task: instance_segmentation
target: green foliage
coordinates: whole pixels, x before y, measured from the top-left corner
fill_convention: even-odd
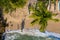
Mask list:
[[[48,24],[48,21],[51,20],[55,21],[59,21],[60,20],[55,18],[55,19],[52,17],[58,15],[56,14],[55,14],[47,10],[47,4],[46,6],[47,2],[46,1],[42,2],[44,1],[38,1],[36,6],[37,7],[32,9],[33,11],[32,15],[30,16],[35,19],[30,23],[33,24],[38,23],[41,27],[40,26],[40,31],[43,32],[44,32]]]
[[[16,9],[16,8],[23,7],[26,3],[27,0],[0,0],[0,7],[3,8],[4,11],[6,12],[10,12]]]

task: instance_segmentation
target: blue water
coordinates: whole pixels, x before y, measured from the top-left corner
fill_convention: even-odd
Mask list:
[[[51,35],[51,36],[48,37],[51,38],[55,40],[60,40],[60,38],[55,37]]]
[[[53,39],[56,40],[60,40],[60,34],[52,32],[45,31],[47,32],[44,33],[48,34],[48,37]]]

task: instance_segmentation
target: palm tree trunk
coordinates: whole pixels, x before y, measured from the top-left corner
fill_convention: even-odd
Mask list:
[[[22,20],[21,27],[21,31],[22,33],[25,26],[26,15],[25,14]]]
[[[31,3],[29,3],[28,7],[29,15],[30,13],[30,9]]]
[[[51,8],[51,0],[49,0],[49,11]]]
[[[21,32],[23,32],[24,27],[25,23],[25,19],[23,19],[21,25]]]
[[[56,0],[54,2],[54,12],[56,9]]]
[[[41,26],[39,30],[41,31],[39,32],[45,32],[45,27]]]

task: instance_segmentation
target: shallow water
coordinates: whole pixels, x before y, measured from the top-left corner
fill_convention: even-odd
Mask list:
[[[5,35],[5,40],[55,40],[50,38],[44,37],[40,37],[27,35],[22,35],[18,33],[16,33],[10,34],[12,33]]]
[[[38,30],[27,30],[29,31],[25,30],[22,32],[19,30],[15,30],[13,31],[9,31],[4,33],[3,36],[3,40],[60,40],[60,34],[55,33],[46,31],[47,32],[43,33]]]

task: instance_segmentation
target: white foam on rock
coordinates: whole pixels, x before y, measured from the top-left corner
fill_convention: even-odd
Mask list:
[[[19,33],[23,35],[25,34],[35,36],[47,37],[51,35],[55,37],[60,38],[60,34],[55,33],[51,32],[45,31],[45,33],[40,32],[38,29],[24,29],[22,33],[21,30],[17,30],[7,31],[4,33],[15,33],[15,32]]]
[[[47,37],[47,35],[43,33],[38,30],[32,29],[33,30],[28,29],[30,30],[24,29],[22,33],[21,30],[17,30],[7,31],[4,33],[15,33],[15,32],[19,33],[23,35],[25,34],[35,36]]]

